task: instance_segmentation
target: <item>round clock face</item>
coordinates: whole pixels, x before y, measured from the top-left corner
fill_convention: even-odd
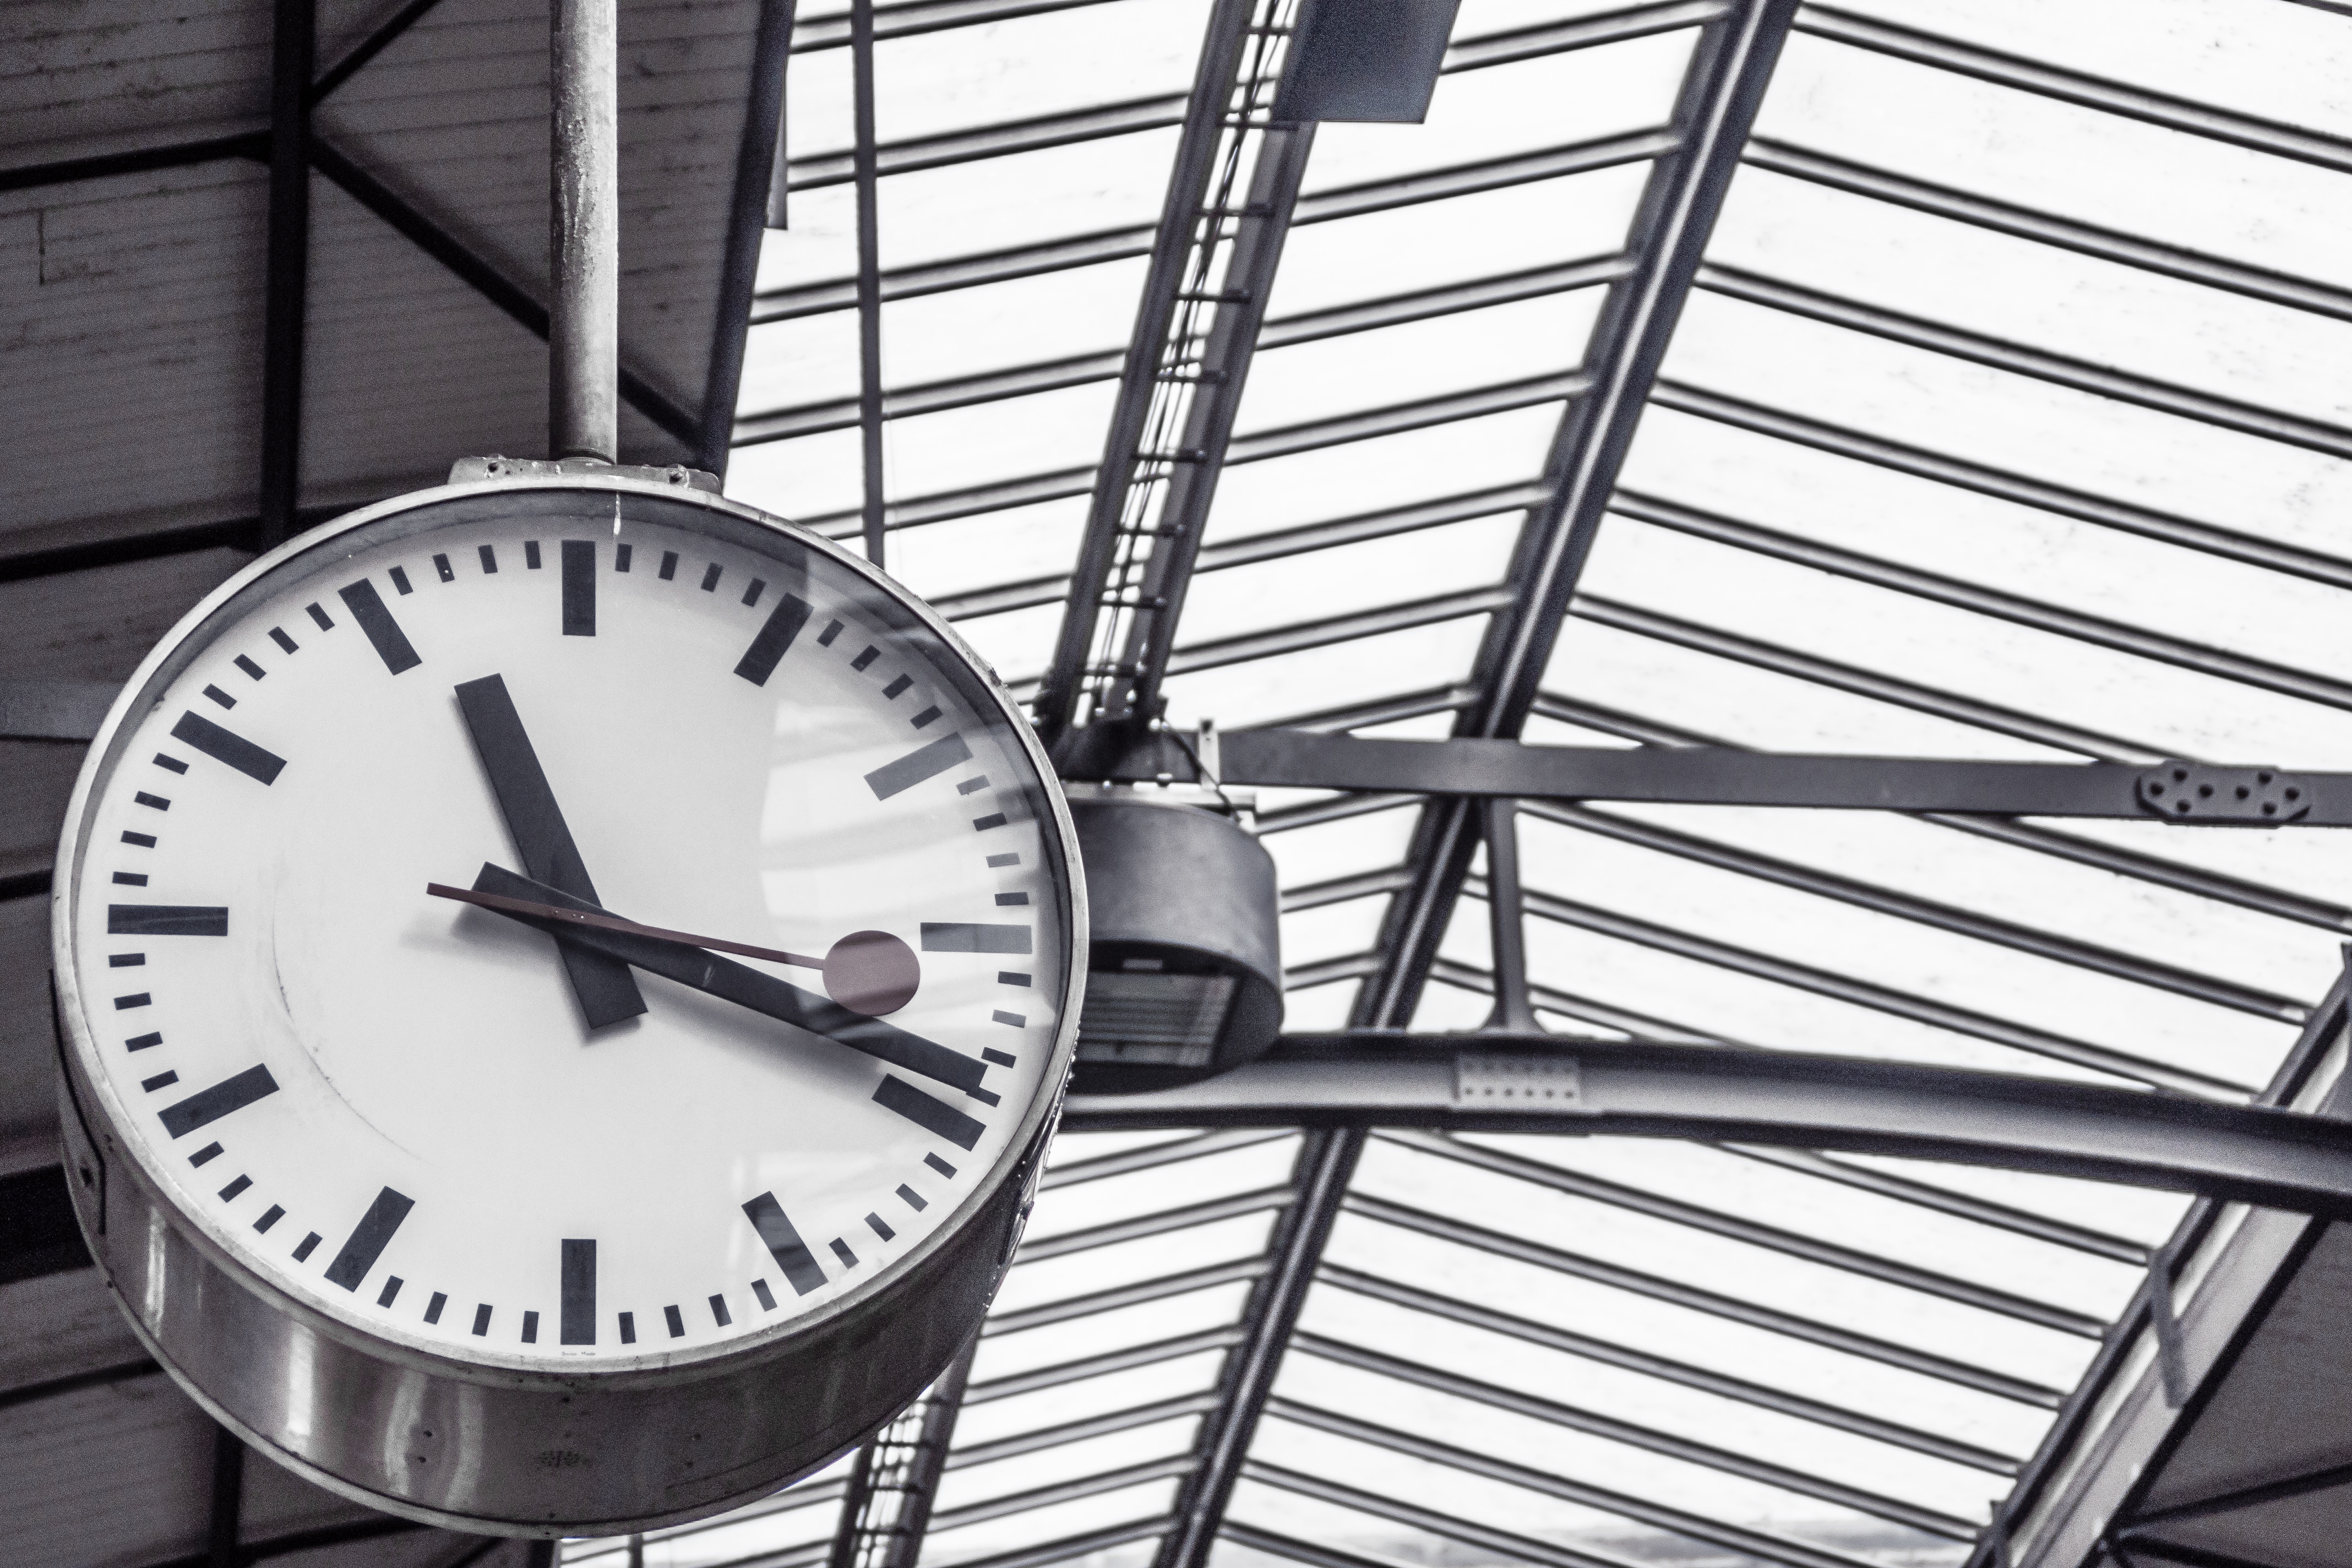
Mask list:
[[[806,1321],[899,1268],[1003,1175],[1059,1089],[1073,925],[1058,804],[1009,707],[949,638],[827,547],[711,506],[623,489],[511,489],[436,501],[345,528],[233,593],[157,661],[85,791],[62,937],[107,1117],[192,1224],[271,1287],[377,1338],[489,1365],[595,1370],[706,1357]]]

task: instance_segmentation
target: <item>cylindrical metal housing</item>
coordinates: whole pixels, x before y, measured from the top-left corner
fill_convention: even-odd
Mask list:
[[[394,528],[453,513],[488,519],[529,507],[554,520],[578,511],[704,533],[715,541],[772,542],[782,571],[804,554],[852,577],[969,667],[971,700],[996,716],[1045,790],[1035,800],[1045,859],[1060,871],[1066,950],[1050,955],[1062,973],[1041,996],[1055,1008],[1044,1087],[1019,1114],[1002,1158],[964,1173],[964,1220],[910,1247],[888,1273],[870,1260],[865,1285],[785,1333],[712,1355],[650,1353],[615,1372],[498,1365],[417,1349],[323,1313],[240,1259],[177,1205],[92,1065],[113,1042],[97,1038],[76,973],[72,912],[97,766],[86,768],[68,809],[53,903],[68,1179],[85,1240],[138,1337],[187,1394],[253,1447],[325,1488],[381,1510],[455,1530],[542,1537],[620,1534],[705,1517],[820,1469],[912,1400],[973,1333],[1017,1244],[1060,1107],[1060,1069],[1074,1045],[1087,911],[1071,829],[1045,754],[1015,707],[943,619],[852,554],[746,506],[701,491],[626,478],[563,476],[450,486],[365,507],[261,558],[202,601],[134,675],[98,733],[93,759],[120,752],[116,735],[145,711],[139,700],[199,627],[245,590],[308,552],[337,551],[380,521]]]
[[[553,458],[585,457],[617,462],[619,229],[616,0],[554,0],[552,15],[550,369],[550,440]]]
[[[1087,986],[1072,1088],[1081,1093],[1139,1092],[1200,1079],[1264,1054],[1279,1033],[1282,1013],[1276,877],[1272,858],[1254,837],[1226,816],[1198,806],[1160,802],[1150,790],[1073,795],[1069,802],[1086,869],[1091,929]]]

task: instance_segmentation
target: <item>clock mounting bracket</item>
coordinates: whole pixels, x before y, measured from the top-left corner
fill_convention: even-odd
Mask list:
[[[492,456],[459,458],[452,467],[448,482],[455,484],[505,480],[533,481],[554,478],[620,479],[681,487],[717,495],[722,493],[722,483],[717,475],[683,465],[648,466],[614,465],[592,458],[541,459]]]

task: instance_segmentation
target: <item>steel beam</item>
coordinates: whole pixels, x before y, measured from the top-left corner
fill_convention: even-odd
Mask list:
[[[0,170],[0,192],[37,188],[235,158],[268,161],[270,141],[268,131],[255,131],[189,142],[170,143]]]
[[[2142,783],[2165,769],[2113,763],[2007,763],[1972,760],[1764,752],[1721,746],[1572,747],[1532,745],[1511,740],[1397,741],[1289,729],[1232,731],[1222,738],[1223,781],[1240,784],[1486,797],[1613,801],[2158,820],[2192,826],[2217,819],[2173,816],[2142,798]],[[2352,826],[2352,773],[2283,773],[2255,766],[2303,793],[2296,822],[2308,826]],[[1114,781],[1144,782],[1164,774],[1189,781],[1195,771],[1175,743],[1155,736],[1113,759],[1102,773]]]
[[[314,0],[274,0],[272,29],[268,202],[265,276],[257,547],[266,552],[292,536],[299,498],[303,374],[308,294],[310,100],[315,50]]]
[[[2352,588],[2352,561],[2042,480],[1663,378],[1653,388],[1652,405],[2011,503],[2338,587]]]
[[[1836,42],[2104,112],[2340,172],[2352,172],[2352,141],[2174,97],[1819,5],[1806,5],[1796,25],[1799,30]]]
[[[405,0],[404,4],[320,74],[307,92],[308,101],[314,108],[436,6],[441,0]]]
[[[2352,291],[2329,284],[2088,224],[1760,137],[1750,140],[1746,163],[1840,191],[2168,277],[2339,320],[2352,321]]]
[[[1701,31],[1668,133],[1673,147],[1654,163],[1625,247],[1635,262],[1633,273],[1612,287],[1587,344],[1583,364],[1591,387],[1569,405],[1545,469],[1549,500],[1530,510],[1507,580],[1518,589],[1516,604],[1491,620],[1472,673],[1481,700],[1457,717],[1456,736],[1488,741],[1516,737],[1530,710],[1580,574],[1794,15],[1796,0],[1746,0]],[[1384,968],[1362,986],[1353,1016],[1359,1025],[1394,1026],[1408,1020],[1448,923],[1478,838],[1477,810],[1457,799],[1424,812],[1407,860],[1417,869],[1414,886],[1391,901],[1381,935]]]
[[[852,53],[854,145],[850,159],[855,192],[859,384],[856,421],[860,433],[862,539],[866,558],[877,568],[886,564],[886,478],[884,454],[878,193],[881,153],[877,130],[874,0],[851,0],[850,25]]]
[[[2027,1077],[1837,1057],[1486,1034],[1437,1037],[1367,1030],[1286,1037],[1271,1056],[1195,1085],[1142,1095],[1070,1097],[1064,1124],[1073,1131],[1262,1126],[1354,1130],[1379,1126],[1686,1139],[1853,1152],[2036,1172],[2181,1192],[2337,1218],[2352,1217],[2352,1122],[2297,1112]],[[1503,1102],[1475,1093],[1475,1085],[1549,1063],[1572,1064],[1575,1099]]]
[[[841,1504],[840,1518],[829,1556],[829,1568],[914,1568],[920,1554],[980,1336],[975,1333],[916,1403],[889,1421],[860,1448]]]
[[[1184,459],[1170,467],[1153,547],[1127,607],[1128,624],[1117,660],[1123,673],[1109,688],[1116,695],[1097,722],[1150,721],[1161,710],[1160,685],[1169,669],[1176,632],[1228,451],[1234,444],[1234,425],[1266,318],[1266,309],[1313,144],[1317,126],[1307,123],[1269,125],[1262,131],[1258,153],[1209,322],[1189,372],[1192,385],[1174,448]]]
[[[2352,429],[2044,351],[1720,264],[1710,264],[1700,268],[1696,286],[1710,292],[1829,325],[2149,410],[2340,458],[2352,456]]]
[[[416,209],[370,172],[315,134],[310,141],[311,164],[383,221],[443,265],[534,335],[545,340],[551,331],[548,306],[529,290]],[[621,397],[643,416],[691,448],[699,441],[699,420],[628,367],[624,362],[618,376]]]
[[[1255,0],[1216,0],[1210,13],[1192,89],[1184,103],[1180,137],[1097,474],[1066,611],[1034,710],[1036,724],[1049,744],[1057,742],[1075,720],[1132,489],[1143,468],[1147,428],[1159,394],[1171,331],[1179,318],[1188,266],[1205,224],[1213,236],[1224,218],[1203,211],[1223,146]]]
[[[745,119],[738,148],[728,232],[701,410],[697,466],[723,478],[726,470],[761,252],[765,237],[769,190],[781,156],[785,70],[795,18],[795,0],[761,0]]]
[[[1297,1166],[1294,1197],[1276,1228],[1269,1270],[1254,1287],[1244,1312],[1238,1342],[1227,1355],[1221,1373],[1216,1407],[1203,1421],[1194,1447],[1194,1460],[1177,1499],[1172,1526],[1160,1543],[1153,1568],[1202,1568],[1209,1559],[1289,1341],[1365,1142],[1360,1129],[1331,1129],[1311,1133],[1303,1144]]]

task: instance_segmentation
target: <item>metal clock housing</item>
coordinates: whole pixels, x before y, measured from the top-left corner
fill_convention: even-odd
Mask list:
[[[203,601],[142,664],[98,735],[68,813],[52,914],[69,1173],[85,1236],[136,1331],[190,1394],[257,1448],[325,1486],[394,1513],[463,1530],[537,1535],[620,1532],[710,1514],[817,1468],[913,1397],[975,1330],[1017,1242],[1069,1069],[1085,976],[1086,900],[1069,816],[1043,752],[992,672],[919,600],[845,551],[748,507],[680,487],[602,475],[450,485],[359,510],[257,561]]]

